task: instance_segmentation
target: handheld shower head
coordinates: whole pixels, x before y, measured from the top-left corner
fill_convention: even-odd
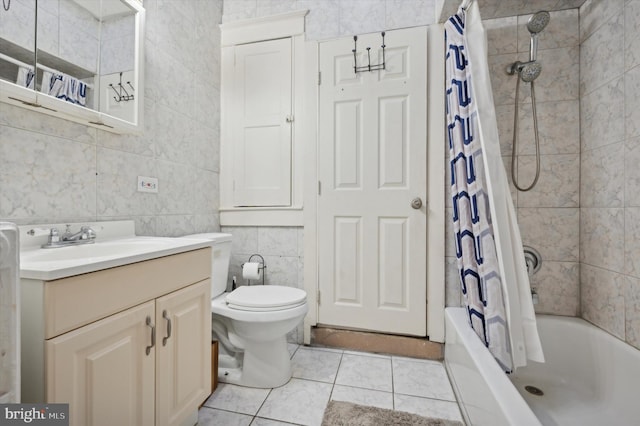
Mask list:
[[[523,81],[529,83],[531,82],[540,76],[542,70],[542,66],[539,62],[535,61],[524,62],[516,61],[508,66],[506,69],[507,74],[512,75],[517,74],[519,78]]]
[[[538,62],[527,62],[529,63],[523,64],[519,72],[520,78],[525,82],[531,82],[537,78],[538,78],[541,73],[542,69],[542,65]]]
[[[530,17],[527,23],[527,27],[528,31],[532,34],[537,34],[544,30],[544,29],[548,24],[550,20],[550,16],[549,12],[545,11],[539,11]]]
[[[539,11],[532,15],[529,19],[527,23],[527,30],[531,33],[530,50],[530,61],[536,61],[537,51],[538,34],[543,31],[548,24],[550,20],[550,14],[546,11]]]

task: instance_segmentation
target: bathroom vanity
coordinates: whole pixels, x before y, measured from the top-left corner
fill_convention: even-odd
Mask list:
[[[22,359],[22,402],[69,403],[70,425],[192,425],[196,423],[198,407],[211,392],[211,345],[210,296],[211,248],[203,241],[158,238],[162,241],[177,240],[181,246],[174,248],[166,255],[167,249],[145,254],[150,259],[128,263],[134,256],[124,260],[125,264],[89,272],[60,277],[56,271],[40,272],[28,269],[30,256],[26,254],[21,281],[23,354]],[[41,256],[61,257],[68,248],[46,250]],[[89,257],[85,264],[97,259]],[[55,261],[59,265],[64,265],[64,261]]]

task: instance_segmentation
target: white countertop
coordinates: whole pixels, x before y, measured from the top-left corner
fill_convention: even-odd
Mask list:
[[[20,256],[20,278],[25,279],[32,279],[48,281],[120,266],[185,252],[211,246],[211,241],[206,239],[191,238],[151,237],[133,235],[133,224],[126,221],[115,223],[122,228],[123,232],[115,231],[107,224],[111,222],[99,222],[87,224],[96,230],[97,236],[95,243],[44,249],[39,247],[46,241],[46,236],[32,236],[26,233],[31,229],[36,228],[40,230],[52,227],[52,225],[24,226],[20,228],[21,247]],[[101,234],[106,236],[101,239]]]

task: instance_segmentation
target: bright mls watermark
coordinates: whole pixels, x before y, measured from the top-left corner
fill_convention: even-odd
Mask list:
[[[39,426],[69,426],[69,404],[0,404],[0,426],[30,425]]]

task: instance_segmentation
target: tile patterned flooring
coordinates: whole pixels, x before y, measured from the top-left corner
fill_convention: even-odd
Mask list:
[[[299,425],[320,426],[326,405],[329,400],[341,400],[360,404],[404,411],[422,415],[463,421],[444,367],[441,362],[395,356],[292,345],[288,345],[292,356],[293,378],[282,387],[270,389],[256,389],[221,383],[216,391],[205,403],[199,411],[198,425],[252,426]]]

